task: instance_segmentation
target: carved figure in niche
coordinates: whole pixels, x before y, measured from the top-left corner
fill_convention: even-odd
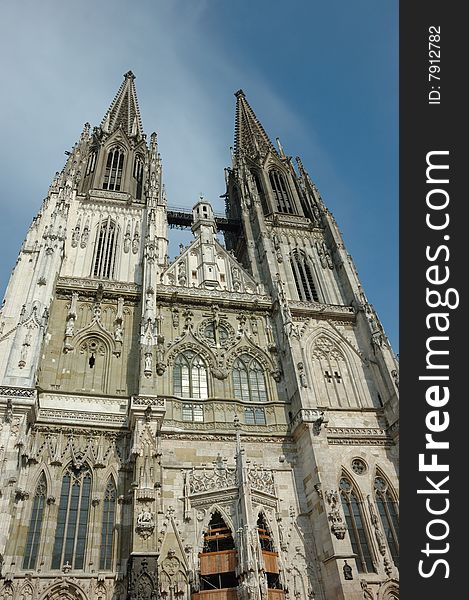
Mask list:
[[[131,241],[130,231],[127,231],[125,235],[123,248],[125,253],[129,253],[130,249]]]
[[[74,230],[72,234],[72,236],[71,243],[72,247],[77,247],[79,241],[80,233],[80,227],[81,226],[77,225]]]
[[[186,266],[184,261],[183,261],[179,263],[178,270],[178,283],[183,286],[185,286],[187,282],[186,270]]]
[[[299,372],[300,384],[301,382],[302,387],[307,388],[308,386],[306,375],[303,362],[299,362],[297,365]]]
[[[66,327],[65,335],[66,337],[70,337],[73,336],[74,330],[75,319],[74,316],[70,316],[70,317],[67,322]]]
[[[238,292],[241,288],[241,281],[239,268],[233,265],[232,270],[233,289]]]
[[[153,522],[153,517],[151,512],[147,510],[142,510],[139,514],[137,518],[137,524],[140,525],[145,525],[152,524]]]
[[[115,341],[120,342],[124,341],[123,340],[123,329],[121,323],[116,323],[114,334]]]
[[[373,501],[371,499],[370,495],[368,495],[367,498],[370,514],[372,524],[374,528],[375,535],[381,555],[384,556],[386,552],[386,543],[384,535],[380,527],[378,518]]]
[[[138,234],[135,231],[134,237],[132,241],[132,253],[135,254],[138,252],[140,241]]]
[[[144,374],[148,377],[151,375],[152,371],[152,354],[151,352],[147,352],[145,353],[144,366]]]
[[[352,567],[349,565],[348,564],[346,560],[343,562],[345,563],[343,567],[344,576],[345,580],[353,580]]]
[[[80,246],[82,249],[85,248],[88,242],[89,236],[89,228],[88,223],[87,223],[82,233],[81,238]]]

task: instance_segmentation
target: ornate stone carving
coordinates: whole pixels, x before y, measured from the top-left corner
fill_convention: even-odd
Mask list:
[[[152,512],[147,509],[142,509],[137,518],[137,522],[135,530],[143,539],[147,539],[153,532],[155,528],[155,524],[154,519]]]
[[[336,490],[325,491],[324,496],[330,508],[328,515],[328,519],[331,523],[331,530],[334,535],[340,540],[344,539],[347,528],[345,523],[342,518],[339,507],[340,505],[339,494]]]

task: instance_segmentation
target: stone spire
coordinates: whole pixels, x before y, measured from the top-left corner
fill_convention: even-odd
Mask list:
[[[253,158],[259,155],[263,157],[270,151],[276,154],[278,154],[260,122],[251,107],[247,101],[243,90],[238,90],[235,94],[237,99],[235,123],[235,158],[244,153]]]
[[[101,128],[105,133],[110,133],[120,127],[126,132],[129,137],[142,136],[143,131],[140,113],[134,81],[135,77],[131,70],[124,74],[124,79],[114,99],[104,117],[101,123]]]

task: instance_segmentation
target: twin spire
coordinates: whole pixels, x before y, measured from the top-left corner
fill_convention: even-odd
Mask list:
[[[124,76],[124,80],[101,123],[101,130],[110,133],[121,127],[129,137],[143,137],[143,129],[134,80],[136,76],[129,70]],[[244,153],[253,158],[259,155],[264,156],[270,151],[277,155],[276,150],[248,102],[243,91],[239,89],[235,94],[237,100],[235,122],[235,156]]]

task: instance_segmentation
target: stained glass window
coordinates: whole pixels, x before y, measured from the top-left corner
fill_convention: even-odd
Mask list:
[[[238,399],[244,401],[262,402],[267,400],[267,395],[264,370],[260,363],[254,358],[247,354],[243,354],[236,359],[233,364],[232,374],[233,380],[234,396]]]

